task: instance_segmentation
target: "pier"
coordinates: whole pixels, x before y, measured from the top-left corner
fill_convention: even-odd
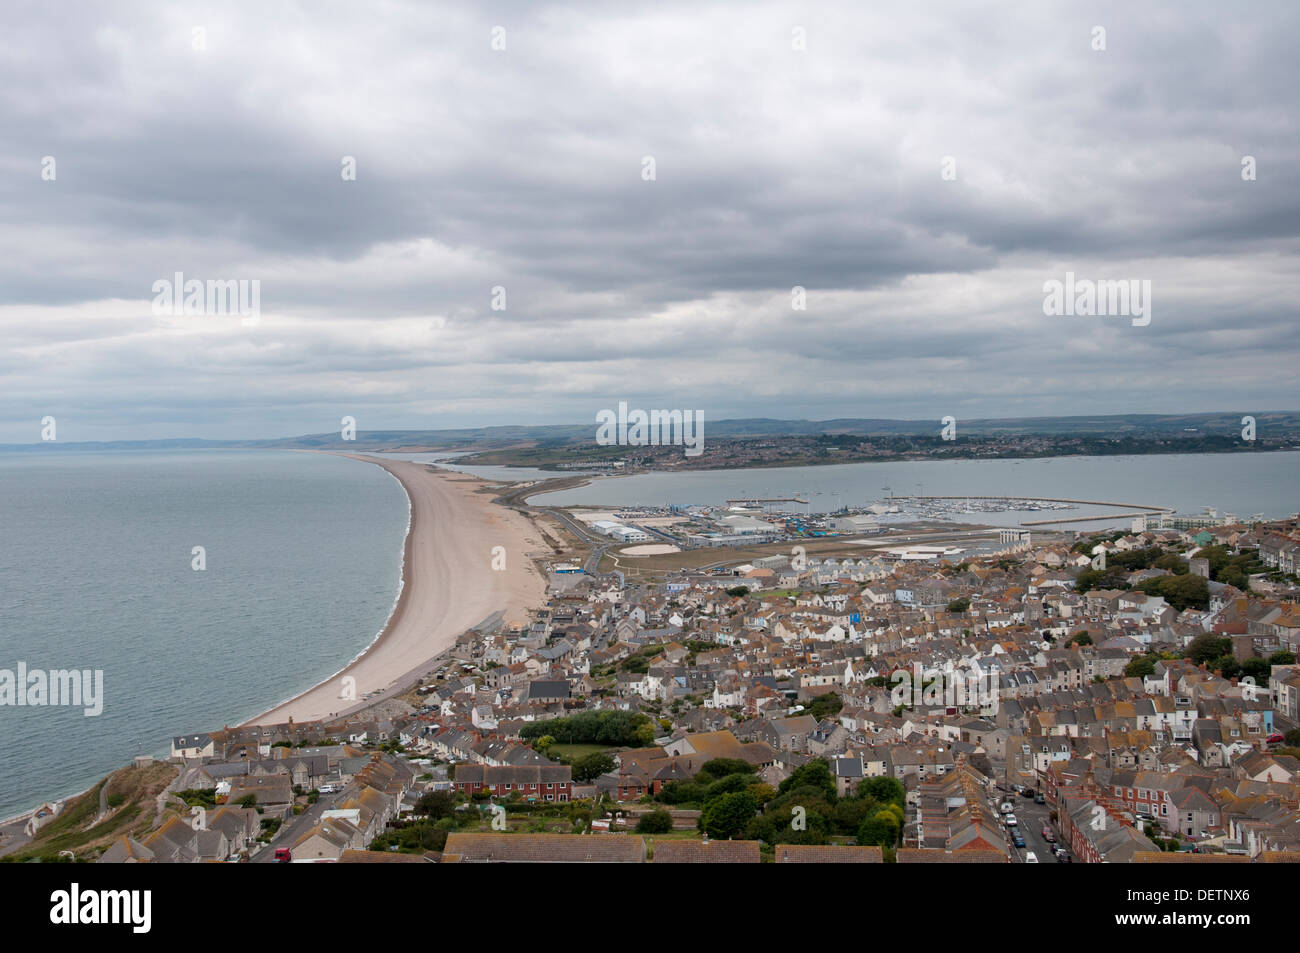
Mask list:
[[[1020,525],[1025,527],[1084,522],[1094,522],[1109,521],[1121,519],[1129,519],[1133,517],[1134,513],[1120,513],[1100,516],[1074,517],[1028,521],[1023,521]]]

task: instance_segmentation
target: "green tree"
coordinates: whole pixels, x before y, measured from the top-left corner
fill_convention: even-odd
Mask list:
[[[877,810],[879,805],[870,799],[856,798],[845,798],[836,803],[830,813],[830,819],[836,832],[853,835],[859,830],[863,822]]]
[[[757,802],[749,790],[726,793],[705,805],[699,820],[699,827],[712,838],[723,839],[732,837],[745,829],[757,812]]]
[[[603,744],[613,746],[629,746],[637,744],[647,726],[653,739],[653,727],[649,717],[645,714],[613,710],[582,711],[570,716],[528,723],[521,728],[520,737],[526,741],[535,741],[549,736],[559,743],[570,744]]]
[[[823,759],[814,759],[795,769],[793,773],[779,784],[778,793],[785,794],[807,786],[821,793],[827,801],[833,803],[837,798],[836,786],[827,761]]]
[[[1150,655],[1136,656],[1129,661],[1125,667],[1124,672],[1124,677],[1137,677],[1144,678],[1154,673],[1154,661]]]
[[[1075,579],[1075,588],[1077,592],[1085,593],[1094,589],[1125,589],[1129,588],[1124,570],[1116,566],[1108,565],[1108,569],[1102,570],[1084,569]]]
[[[843,706],[843,701],[837,693],[829,692],[815,697],[808,705],[808,713],[819,721],[838,714]]]
[[[701,767],[695,778],[697,782],[706,784],[730,775],[743,774],[753,774],[756,767],[741,759],[714,758],[706,762]]]
[[[1176,553],[1168,552],[1155,559],[1151,564],[1151,568],[1169,570],[1178,575],[1188,574],[1189,570],[1188,563]]]
[[[859,785],[857,793],[859,797],[867,797],[883,803],[893,803],[902,806],[905,802],[905,790],[901,781],[892,777],[883,776],[864,779]]]
[[[1265,659],[1252,657],[1241,661],[1241,675],[1246,676],[1252,676],[1258,684],[1264,684],[1268,679],[1271,672],[1271,667]]]
[[[1245,572],[1237,566],[1228,566],[1219,572],[1217,581],[1235,588],[1243,592],[1251,591],[1249,579]]]
[[[425,815],[434,820],[454,816],[456,799],[450,792],[442,791],[434,791],[423,794],[416,803],[415,813]]]
[[[894,846],[897,842],[902,823],[902,808],[891,804],[881,808],[873,815],[864,821],[858,832],[857,839],[859,845]]]
[[[703,801],[707,804],[726,794],[743,791],[750,790],[757,780],[754,776],[747,774],[730,774],[706,786],[703,795]]]
[[[578,759],[572,764],[573,778],[578,781],[587,782],[613,770],[616,766],[614,758],[605,752],[594,752]]]
[[[1207,580],[1200,576],[1187,574],[1187,575],[1162,576],[1145,581],[1138,588],[1144,593],[1163,597],[1175,610],[1180,611],[1190,608],[1203,610],[1209,607],[1209,592]]]
[[[1207,666],[1211,671],[1219,671],[1224,678],[1230,679],[1238,676],[1241,671],[1241,666],[1235,657],[1230,654],[1225,654],[1217,659],[1211,660]]]
[[[674,826],[671,814],[666,809],[658,808],[644,814],[639,818],[635,827],[635,832],[639,834],[661,834],[670,832]]]
[[[692,804],[703,802],[705,786],[692,781],[671,781],[665,784],[655,799],[663,803],[671,805]]]
[[[1206,633],[1197,636],[1189,643],[1185,652],[1185,657],[1196,665],[1207,663],[1230,652],[1232,647],[1231,639],[1216,636],[1211,633]]]

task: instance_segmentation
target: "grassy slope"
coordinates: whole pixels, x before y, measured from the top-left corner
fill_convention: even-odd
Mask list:
[[[38,859],[55,860],[60,851],[69,850],[76,854],[78,859],[93,859],[117,837],[126,834],[140,837],[152,830],[156,797],[176,775],[178,768],[158,761],[145,767],[128,767],[109,775],[84,794],[70,800],[59,817],[43,828],[25,848],[3,858],[7,863]],[[97,824],[100,791],[106,784],[108,796],[115,802],[122,797],[119,807],[110,807],[107,816]]]

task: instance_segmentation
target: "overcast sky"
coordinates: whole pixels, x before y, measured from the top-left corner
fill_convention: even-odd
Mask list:
[[[59,440],[266,437],[335,430],[347,414],[364,430],[588,421],[619,402],[727,417],[982,417],[1038,414],[1296,410],[1300,405],[1298,305],[1300,4],[972,4],[714,4],[504,3],[257,3],[8,4],[0,84],[0,443],[37,441],[42,416],[56,416]],[[1148,326],[1121,316],[1045,316],[1043,284],[1070,271],[1079,278],[1150,280],[1153,298]],[[153,284],[179,271],[188,279],[260,281],[260,321],[249,327],[236,316],[155,314]],[[792,287],[806,287],[806,311],[792,308]],[[1244,156],[1254,156],[1256,180],[1243,179]]]

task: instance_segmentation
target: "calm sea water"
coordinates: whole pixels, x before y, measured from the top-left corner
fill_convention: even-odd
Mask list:
[[[895,495],[995,495],[1051,497],[1174,507],[1180,512],[1199,513],[1206,505],[1247,518],[1258,512],[1275,519],[1300,510],[1300,452],[1052,458],[1025,460],[972,460],[865,463],[828,466],[644,474],[622,478],[597,478],[586,486],[531,497],[536,505],[629,505],[720,504],[729,499],[797,496],[810,502],[808,507],[782,503],[790,509],[830,512],[842,506],[862,506],[890,495],[890,487]],[[1023,520],[1062,518],[1123,512],[1111,507],[1080,506],[1075,511],[956,515],[953,519],[997,525],[1017,525]],[[1096,523],[1079,526],[1105,527]]]
[[[364,649],[381,630],[398,594],[408,503],[399,483],[378,467],[322,454],[254,451],[110,452],[106,453],[36,452],[0,454],[0,668],[103,669],[104,713],[87,718],[80,709],[0,707],[0,817],[85,788],[140,753],[166,755],[171,735],[235,725],[327,677]],[[194,546],[206,547],[206,570],[191,569]]]

